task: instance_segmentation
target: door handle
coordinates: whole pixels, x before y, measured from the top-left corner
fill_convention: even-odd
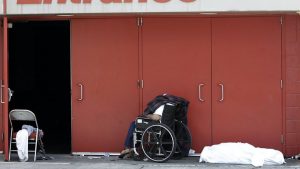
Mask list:
[[[1,82],[1,102],[2,104],[6,102],[3,101],[3,91],[5,90],[3,90],[5,86],[2,84],[2,79]]]
[[[221,82],[219,85],[221,88],[221,98],[219,100],[220,102],[224,101],[224,86]]]
[[[204,86],[204,84],[199,84],[198,87],[198,97],[199,101],[203,102],[206,100],[202,99],[201,90],[202,86]]]
[[[82,101],[83,99],[83,85],[80,83],[78,83],[77,86],[79,86],[80,90],[80,98],[76,99],[79,101]]]

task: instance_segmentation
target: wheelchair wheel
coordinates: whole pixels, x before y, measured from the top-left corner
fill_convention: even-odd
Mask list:
[[[149,126],[144,132],[142,136],[142,149],[146,157],[152,161],[157,162],[164,162],[166,161],[174,154],[176,146],[176,139],[174,133],[169,127],[164,124],[159,123],[161,124],[157,124]]]
[[[188,156],[190,148],[191,148],[192,142],[192,137],[190,132],[186,125],[180,121],[175,120],[177,121],[175,121],[174,131],[176,139],[177,147],[176,146],[176,151],[174,156],[178,158],[184,157]]]

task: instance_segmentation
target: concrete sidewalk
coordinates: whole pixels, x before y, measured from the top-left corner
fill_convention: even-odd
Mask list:
[[[199,157],[191,157],[185,158],[178,160],[170,160],[164,163],[157,163],[146,161],[140,161],[126,160],[120,159],[116,156],[105,157],[103,156],[83,156],[61,155],[49,155],[55,159],[51,160],[37,160],[37,162],[32,162],[32,156],[30,156],[29,162],[18,162],[16,156],[13,157],[11,162],[0,162],[0,169],[155,169],[160,169],[164,168],[173,169],[200,169],[198,168],[213,169],[217,168],[222,169],[245,169],[256,168],[251,165],[241,165],[223,164],[219,164],[199,163]],[[287,163],[283,165],[273,166],[264,166],[260,168],[276,169],[293,168],[300,168],[300,160],[290,160],[286,160]]]

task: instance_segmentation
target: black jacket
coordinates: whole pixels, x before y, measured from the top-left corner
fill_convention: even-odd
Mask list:
[[[147,104],[147,106],[143,113],[145,115],[149,114],[153,114],[157,108],[158,108],[162,105],[169,103],[173,104],[177,106],[177,110],[175,114],[177,120],[180,120],[185,122],[186,124],[186,118],[188,109],[189,101],[186,100],[186,99],[176,96],[168,94],[163,94],[165,95],[159,95],[157,96]]]

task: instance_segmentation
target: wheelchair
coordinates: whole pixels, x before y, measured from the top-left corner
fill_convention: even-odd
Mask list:
[[[135,155],[145,157],[154,162],[165,162],[171,158],[178,159],[187,156],[191,147],[192,140],[190,132],[186,125],[187,123],[187,112],[181,110],[180,104],[165,104],[162,116],[160,121],[156,121],[143,117],[137,117],[135,121],[136,125],[135,133],[134,131],[133,136],[133,143]]]

